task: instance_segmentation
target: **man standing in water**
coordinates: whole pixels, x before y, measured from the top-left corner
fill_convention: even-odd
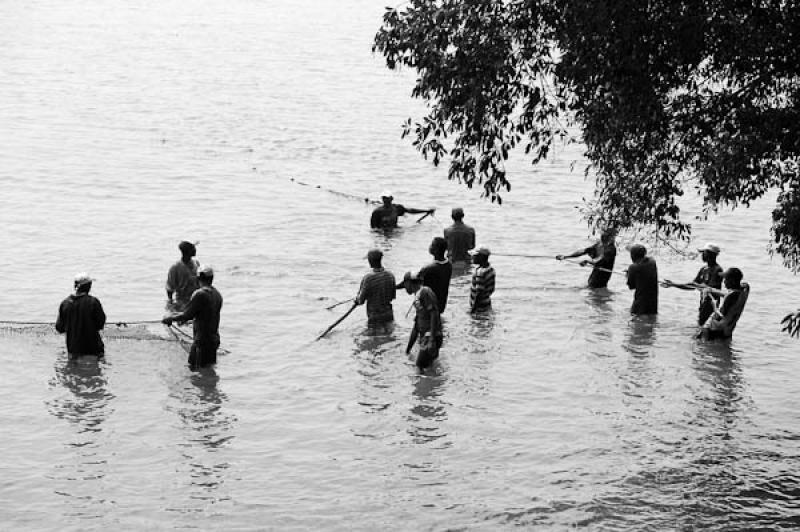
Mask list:
[[[433,257],[435,261],[425,266],[419,271],[418,276],[423,281],[423,286],[430,287],[436,296],[438,310],[441,315],[446,308],[449,290],[449,285],[452,274],[453,266],[445,257],[448,245],[445,239],[441,237],[434,237],[429,247],[429,252]]]
[[[75,294],[68,297],[61,303],[55,327],[59,333],[66,333],[66,346],[70,358],[75,358],[81,355],[91,355],[104,356],[104,344],[98,332],[105,326],[106,316],[99,300],[88,294],[92,286],[92,279],[85,273],[77,274],[74,280]]]
[[[388,190],[384,190],[381,195],[383,204],[375,209],[371,216],[370,226],[374,229],[391,229],[397,227],[398,217],[408,213],[413,214],[418,214],[425,213],[432,214],[436,209],[429,209],[425,210],[406,207],[400,204],[396,204],[392,203],[393,199],[392,193]]]
[[[749,295],[749,284],[742,283],[743,273],[739,268],[730,268],[722,273],[725,285],[728,290],[727,294],[721,291],[711,288],[704,290],[718,297],[724,296],[723,302],[720,308],[715,308],[707,321],[702,327],[700,334],[702,338],[709,340],[730,338],[738,322]]]
[[[723,269],[717,262],[717,257],[720,252],[720,247],[712,243],[708,243],[703,247],[698,249],[702,254],[702,259],[707,265],[701,268],[693,281],[685,284],[679,284],[666,279],[662,284],[665,288],[674,287],[685,290],[712,288],[719,290],[722,284],[722,277]],[[704,292],[701,297],[698,315],[698,325],[703,326],[714,311],[715,305],[719,300],[719,296],[713,295],[708,298]]]
[[[387,326],[393,322],[393,311],[391,301],[395,299],[396,291],[396,285],[394,275],[382,267],[382,261],[383,253],[377,249],[372,249],[367,254],[367,258],[372,271],[362,278],[355,302],[358,306],[367,302],[368,326],[372,327]]]
[[[406,272],[403,283],[408,294],[415,294],[414,305],[416,312],[412,329],[407,346],[406,352],[408,355],[419,338],[419,351],[416,361],[417,366],[421,372],[431,365],[438,357],[443,338],[441,319],[438,309],[436,296],[431,288],[423,285],[422,280],[419,275]]]
[[[643,315],[658,314],[658,275],[656,262],[646,255],[646,248],[638,243],[630,247],[630,255],[633,263],[627,270],[627,284],[630,289],[635,290],[631,313],[637,315]]]
[[[582,266],[592,265],[593,269],[588,280],[588,285],[590,289],[605,288],[607,285],[611,275],[615,261],[616,253],[615,241],[616,233],[613,229],[607,228],[601,233],[601,239],[591,246],[568,255],[557,255],[555,259],[560,260],[577,257],[583,255],[587,255],[591,258],[580,262]]]
[[[169,325],[173,322],[184,322],[193,319],[193,341],[190,351],[188,362],[191,368],[195,369],[215,364],[220,343],[219,329],[220,315],[223,299],[218,290],[212,286],[214,277],[213,269],[208,266],[203,266],[198,269],[197,278],[200,286],[192,295],[186,309],[182,312],[165,317],[162,321],[165,325]]]
[[[471,262],[471,257],[469,251],[475,247],[475,233],[474,229],[463,222],[464,212],[462,208],[458,207],[452,209],[451,217],[454,223],[450,226],[444,229],[444,237],[447,241],[448,257],[450,261],[463,269]]]
[[[169,310],[183,311],[186,308],[193,293],[198,288],[197,273],[199,265],[198,261],[194,258],[196,254],[196,245],[188,241],[182,241],[178,246],[181,252],[181,259],[169,268],[166,284],[167,306]],[[173,302],[173,294],[176,296]]]
[[[473,274],[470,295],[470,311],[472,313],[485,311],[491,309],[491,296],[495,288],[495,271],[489,262],[490,249],[482,247],[477,250],[473,256],[473,263],[477,265],[477,268]]]

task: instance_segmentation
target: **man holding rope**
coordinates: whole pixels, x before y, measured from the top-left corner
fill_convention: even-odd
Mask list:
[[[93,280],[85,273],[77,274],[74,280],[75,294],[68,297],[61,303],[55,327],[59,333],[66,333],[66,345],[69,356],[72,359],[82,355],[95,355],[100,357],[104,356],[104,345],[99,332],[105,326],[106,316],[99,300],[89,294]]]
[[[188,363],[193,370],[198,368],[215,364],[220,341],[219,330],[220,315],[223,299],[218,290],[212,286],[214,277],[213,269],[208,266],[203,266],[198,269],[197,278],[200,287],[193,293],[186,309],[182,312],[165,317],[161,322],[168,326],[175,322],[185,322],[193,319],[193,342],[189,354]]]
[[[717,257],[720,252],[720,247],[712,243],[708,243],[703,247],[698,249],[702,254],[702,259],[707,265],[702,267],[692,282],[683,284],[675,283],[666,278],[662,284],[664,288],[673,287],[685,290],[701,289],[712,288],[717,290],[721,289],[723,268],[717,263]],[[707,297],[707,292],[702,292],[700,300],[700,304],[698,314],[698,325],[703,326],[715,310],[715,306],[719,301],[719,296],[711,294],[711,297]]]
[[[615,245],[616,232],[610,228],[605,228],[601,235],[601,239],[591,246],[568,255],[557,255],[556,259],[561,260],[587,255],[591,258],[583,260],[580,264],[583,266],[591,265],[593,269],[588,280],[588,285],[590,289],[605,288],[611,276],[615,261],[617,251]]]
[[[406,207],[400,204],[394,204],[392,192],[385,190],[380,194],[383,204],[375,209],[371,215],[370,226],[374,229],[389,229],[396,228],[399,216],[407,214],[433,214],[436,209],[418,209]]]

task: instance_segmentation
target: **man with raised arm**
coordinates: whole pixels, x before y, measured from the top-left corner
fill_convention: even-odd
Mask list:
[[[722,277],[723,269],[717,262],[717,257],[720,252],[720,247],[712,243],[708,243],[703,247],[697,250],[701,252],[702,260],[707,264],[701,268],[692,282],[683,284],[675,283],[666,278],[662,284],[665,288],[672,287],[687,290],[711,288],[719,290],[722,285]],[[718,296],[707,297],[706,293],[702,293],[700,299],[700,303],[698,313],[698,325],[702,326],[714,311],[715,305],[719,300]]]
[[[568,255],[557,255],[555,259],[560,260],[577,257],[587,255],[591,258],[581,261],[582,266],[592,265],[593,269],[588,280],[588,287],[592,289],[602,288],[606,287],[611,276],[615,261],[617,251],[615,245],[616,231],[610,228],[606,228],[601,235],[601,239],[591,246],[574,252]]]
[[[416,209],[393,203],[393,196],[390,191],[385,190],[380,194],[383,204],[375,209],[372,213],[370,223],[371,228],[376,229],[389,229],[397,227],[398,217],[407,214],[418,214],[425,213],[432,214],[436,209]]]

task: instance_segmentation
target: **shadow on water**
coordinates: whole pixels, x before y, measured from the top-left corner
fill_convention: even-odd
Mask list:
[[[230,444],[234,437],[233,431],[236,421],[235,416],[224,411],[228,396],[217,387],[220,380],[213,366],[189,373],[188,378],[184,374],[170,383],[170,398],[176,402],[167,407],[176,414],[184,431],[184,441],[178,444],[186,463],[185,468],[190,480],[190,499],[215,502],[231,499],[228,495],[218,493],[229,474],[228,470],[231,466],[222,453]]]

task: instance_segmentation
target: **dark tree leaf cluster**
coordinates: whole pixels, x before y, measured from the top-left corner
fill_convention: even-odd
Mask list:
[[[687,192],[700,194],[706,213],[749,204],[772,188],[781,190],[773,215],[773,247],[795,271],[800,259],[800,7],[794,0],[413,0],[397,8],[388,8],[373,47],[383,55],[389,68],[410,67],[419,74],[412,95],[427,102],[428,114],[418,122],[408,121],[403,129],[426,159],[449,162],[449,177],[470,186],[481,185],[485,195],[498,203],[511,186],[503,166],[511,151],[520,146],[535,164],[546,158],[554,143],[579,130],[597,187],[588,222],[630,227],[640,224],[650,225],[662,234],[685,239],[692,226],[680,217],[679,198]]]

